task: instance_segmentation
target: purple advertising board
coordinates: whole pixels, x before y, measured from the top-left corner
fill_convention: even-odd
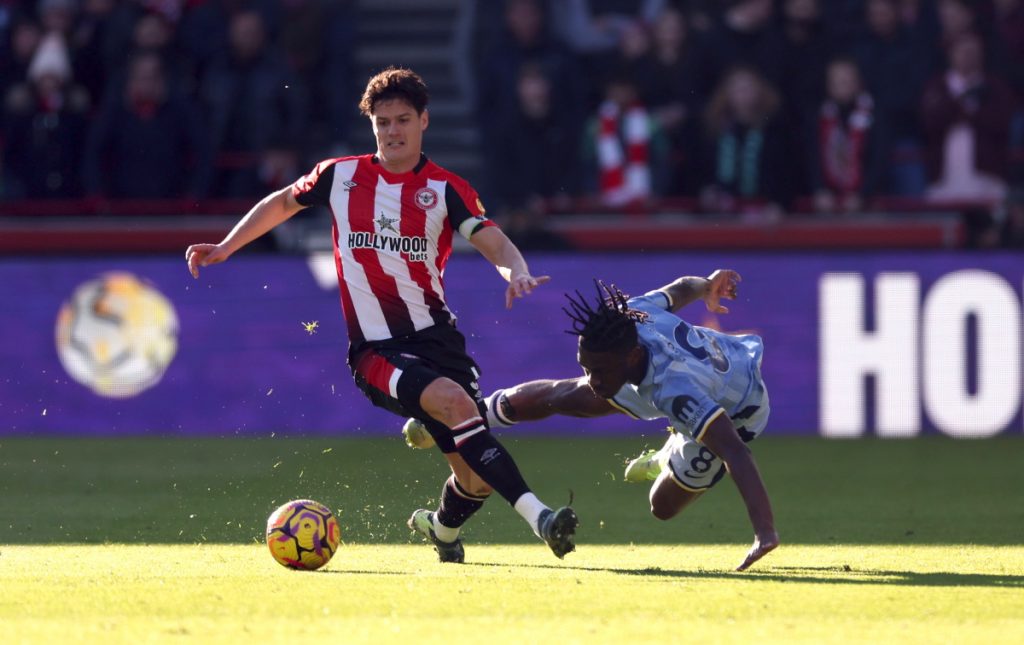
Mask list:
[[[834,436],[911,436],[933,432],[968,438],[1021,433],[1022,330],[1021,299],[1024,257],[1010,253],[728,253],[530,255],[532,272],[551,275],[552,281],[507,311],[504,307],[504,282],[481,257],[456,254],[445,273],[446,294],[483,374],[480,385],[485,392],[526,380],[578,376],[574,338],[564,333],[563,291],[592,289],[593,277],[612,282],[635,295],[663,285],[682,275],[706,275],[717,268],[735,268],[743,277],[739,300],[727,303],[731,313],[713,316],[698,302],[680,312],[691,323],[762,335],[766,347],[762,371],[772,399],[771,432]],[[346,339],[331,256],[289,257],[241,255],[192,279],[179,257],[55,258],[10,258],[0,261],[0,435],[115,435],[160,434],[248,436],[299,434],[397,434],[402,420],[372,406],[354,386],[345,361]],[[159,382],[134,396],[109,399],[74,380],[58,358],[54,335],[59,309],[80,284],[113,271],[128,272],[154,285],[172,304],[178,319],[177,351]],[[617,416],[586,420],[559,418],[522,427],[521,432],[631,433],[658,427]]]

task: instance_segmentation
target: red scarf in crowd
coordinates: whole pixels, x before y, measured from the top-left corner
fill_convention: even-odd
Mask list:
[[[860,190],[863,186],[867,134],[872,124],[873,102],[869,95],[861,94],[855,101],[855,106],[844,120],[839,105],[830,99],[823,104],[819,118],[819,143],[824,183],[826,187],[841,194],[846,195]]]
[[[608,205],[618,206],[649,197],[651,193],[651,175],[649,165],[649,121],[647,113],[641,104],[633,104],[621,115],[619,106],[611,101],[606,101],[599,107],[599,126],[597,136],[597,157],[600,174],[599,181],[602,200]],[[619,137],[620,115],[624,133],[624,138]],[[623,138],[625,142],[625,150],[623,150]]]

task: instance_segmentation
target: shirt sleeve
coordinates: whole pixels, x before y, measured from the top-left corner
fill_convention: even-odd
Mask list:
[[[656,290],[647,293],[641,296],[631,298],[627,301],[627,305],[631,308],[650,313],[657,313],[672,310],[672,304],[669,296],[665,291]]]
[[[298,179],[291,187],[293,197],[301,206],[329,206],[331,189],[333,184],[336,159],[331,159],[320,162],[306,175]]]
[[[447,182],[445,193],[445,201],[448,213],[448,217],[453,229],[458,230],[461,235],[467,239],[482,229],[496,224],[487,218],[485,209],[477,193],[467,182],[454,178]]]
[[[678,375],[663,386],[657,402],[659,409],[667,415],[675,427],[687,433],[697,441],[701,441],[711,423],[720,415],[725,413],[724,409],[686,375]]]

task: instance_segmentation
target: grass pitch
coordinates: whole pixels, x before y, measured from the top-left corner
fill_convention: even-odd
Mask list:
[[[646,488],[620,482],[622,462],[645,446],[644,439],[541,439],[504,436],[537,493],[552,504],[563,503],[572,487],[580,517],[579,550],[559,562],[540,544],[505,503],[493,499],[466,529],[467,565],[444,565],[403,526],[411,509],[435,504],[445,470],[438,454],[407,450],[398,439],[114,440],[0,439],[0,623],[9,642],[236,642],[297,637],[345,642],[621,642],[710,640],[734,642],[1024,642],[1024,444],[1018,438],[969,443],[937,439],[844,442],[766,437],[752,446],[774,502],[783,545],[745,574],[731,571],[749,547],[751,532],[735,487],[727,480],[671,522],[656,522],[646,511]],[[288,572],[272,561],[261,541],[264,519],[277,504],[295,497],[313,497],[335,509],[342,523],[344,546],[324,571]]]
[[[740,546],[585,546],[561,563],[537,545],[476,545],[466,566],[440,565],[419,545],[346,545],[322,572],[285,571],[271,560],[261,545],[146,545],[6,546],[0,559],[0,616],[7,642],[64,642],[73,637],[81,642],[247,642],[440,643],[463,642],[514,643],[532,642],[581,643],[687,642],[697,639],[718,642],[890,642],[1011,643],[1024,639],[1024,549],[1018,547],[790,546],[775,553],[756,571],[739,575],[728,570],[740,557]]]

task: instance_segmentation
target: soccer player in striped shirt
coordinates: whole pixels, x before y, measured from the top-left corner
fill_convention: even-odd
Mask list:
[[[574,550],[578,518],[569,506],[551,510],[531,492],[512,457],[490,432],[478,383],[480,369],[465,351],[465,341],[445,300],[443,274],[457,230],[507,279],[506,307],[548,280],[548,276],[533,276],[519,250],[487,217],[478,195],[465,180],[431,162],[422,152],[422,136],[429,123],[427,89],[421,78],[411,70],[390,68],[370,78],[360,103],[361,112],[369,118],[377,143],[376,154],[329,159],[317,164],[307,176],[259,201],[219,244],[192,244],[185,253],[191,274],[198,278],[199,268],[226,261],[233,253],[308,206],[323,205],[332,210],[335,259],[349,341],[348,361],[357,385],[375,406],[422,421],[449,462],[452,473],[444,485],[437,511],[416,510],[408,525],[432,542],[442,562],[464,562],[460,528],[494,489],[506,499],[559,558]]]
[[[506,427],[520,421],[537,420],[557,414],[578,417],[594,417],[620,412],[637,419],[667,418],[671,424],[670,437],[661,451],[650,450],[628,464],[624,479],[634,482],[654,481],[650,493],[650,510],[657,519],[671,519],[730,473],[746,505],[755,533],[754,543],[738,570],[744,570],[779,545],[769,498],[747,443],[764,431],[769,414],[769,399],[761,375],[762,340],[756,335],[731,335],[687,323],[672,312],[700,298],[712,312],[725,313],[720,298],[735,298],[739,274],[723,269],[706,278],[685,277],[650,293],[628,300],[617,288],[600,285],[597,299],[592,304],[577,292],[567,311],[573,322],[571,333],[579,335],[578,360],[586,375],[573,379],[532,381],[498,391],[487,398],[490,427]],[[411,446],[422,441],[415,422],[409,422],[403,430]]]

